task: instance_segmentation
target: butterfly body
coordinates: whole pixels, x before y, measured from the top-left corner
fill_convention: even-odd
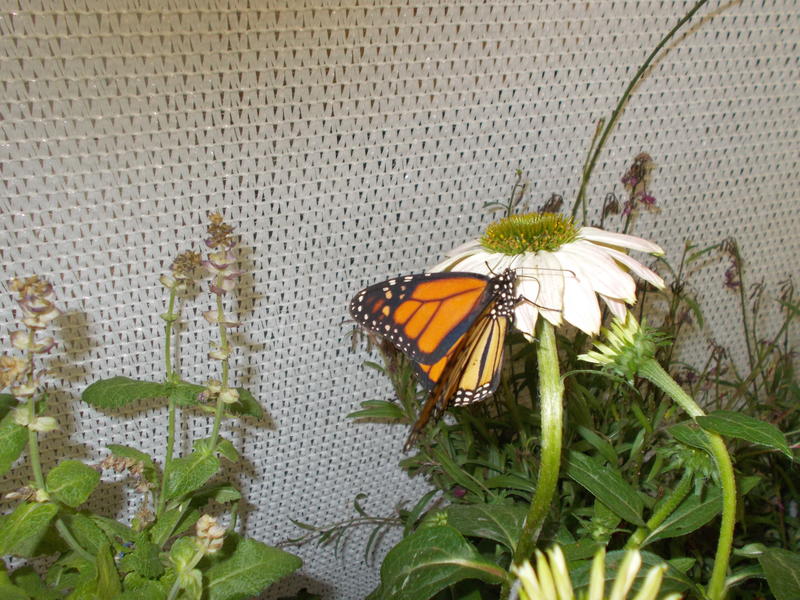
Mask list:
[[[464,272],[429,273],[395,278],[369,287],[356,294],[350,305],[350,313],[362,326],[388,340],[413,361],[422,385],[431,392],[406,443],[406,450],[412,445],[430,418],[437,420],[449,406],[463,406],[483,400],[494,392],[499,383],[503,354],[505,333],[517,303],[514,293],[515,273],[511,268],[494,277]]]

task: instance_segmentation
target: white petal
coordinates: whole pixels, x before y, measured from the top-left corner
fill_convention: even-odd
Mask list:
[[[627,307],[625,303],[617,299],[601,295],[606,304],[609,308],[612,314],[620,320],[624,320],[627,311]]]
[[[564,295],[563,318],[570,323],[588,334],[593,335],[599,332],[601,315],[597,298],[589,280],[583,276],[580,265],[571,263],[569,254],[559,254],[558,258],[567,272],[564,277]],[[568,274],[571,270],[573,275]]]
[[[541,315],[554,325],[559,326],[561,322],[561,311],[563,307],[564,287],[564,280],[565,274],[562,265],[554,254],[546,251],[525,254],[520,264],[517,268],[517,276],[523,280],[527,279],[537,281],[540,286],[536,304]]]
[[[638,276],[659,289],[663,289],[665,284],[662,278],[654,272],[637,261],[628,255],[622,252],[612,248],[606,248],[606,252],[614,259],[626,266]]]
[[[633,249],[661,256],[665,253],[660,246],[642,238],[620,233],[606,231],[598,228],[590,227],[582,227],[579,232],[579,239],[584,239],[612,246]]]
[[[471,254],[478,250],[483,248],[479,239],[473,239],[445,253],[449,257],[454,257],[463,254]]]
[[[521,302],[515,310],[514,326],[520,331],[530,340],[534,337],[535,327],[538,316],[538,311],[535,306],[527,302]]]
[[[635,302],[636,285],[633,279],[609,257],[604,247],[584,241],[578,241],[564,246],[557,251],[557,255],[564,253],[570,254],[570,263],[580,266],[584,276],[589,280],[593,289],[601,294],[631,303]]]

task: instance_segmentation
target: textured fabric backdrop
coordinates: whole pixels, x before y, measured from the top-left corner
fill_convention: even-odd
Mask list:
[[[157,279],[178,252],[199,244],[207,211],[220,211],[238,228],[246,277],[238,290],[243,327],[235,337],[237,382],[253,390],[273,423],[234,425],[226,434],[244,447],[245,466],[232,473],[250,500],[244,520],[248,534],[272,544],[299,533],[289,518],[323,524],[350,517],[354,495],[367,491],[369,510],[387,515],[399,500],[416,498],[425,485],[397,471],[404,430],[344,419],[364,399],[390,397],[386,383],[360,365],[367,355],[349,350],[348,298],[363,285],[397,274],[421,271],[492,221],[482,204],[507,197],[519,168],[530,183],[529,206],[537,209],[553,192],[572,200],[596,121],[608,115],[639,64],[691,3],[666,1],[412,0],[150,0],[2,0],[0,14],[0,205],[2,278],[37,273],[52,279],[65,314],[58,322],[59,349],[51,361],[61,388],[51,404],[64,429],[46,437],[42,458],[51,465],[66,452],[96,462],[107,443],[130,443],[160,454],[165,432],[165,411],[154,402],[124,420],[76,404],[79,393],[92,379],[118,374],[149,379],[161,377],[160,339],[165,293]],[[634,155],[647,150],[658,164],[651,184],[661,212],[641,214],[635,231],[661,243],[675,261],[686,237],[704,245],[735,235],[747,259],[751,281],[764,278],[774,297],[776,282],[797,271],[800,132],[800,3],[793,0],[710,3],[657,61],[622,115],[588,189],[594,215],[607,192],[624,192],[619,180]],[[272,598],[306,586],[330,599],[360,599],[377,581],[377,568],[363,561],[364,530],[336,557],[329,548],[303,547],[304,569],[265,596]],[[703,351],[707,334],[728,345],[739,339],[735,295],[722,287],[725,263],[710,261],[695,279],[709,322],[694,344]],[[184,378],[205,381],[209,298],[204,294],[185,302],[180,363]],[[114,484],[93,499],[94,506],[125,514],[139,501]],[[195,436],[208,435],[208,420],[184,415]],[[3,332],[13,310],[5,292],[0,302]],[[29,477],[19,468],[13,474],[19,484]]]

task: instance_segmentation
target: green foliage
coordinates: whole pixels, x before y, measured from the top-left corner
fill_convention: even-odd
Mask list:
[[[454,528],[447,525],[424,527],[409,535],[389,552],[383,562],[381,570],[381,584],[368,598],[376,600],[425,600],[451,585],[464,579],[473,578],[497,584],[504,580],[506,572],[491,561],[486,559]]]
[[[12,465],[23,452],[27,439],[27,429],[17,424],[14,420],[13,412],[7,411],[0,421],[0,476],[8,472]]]
[[[74,508],[86,501],[99,482],[101,476],[97,471],[77,460],[65,460],[48,472],[46,479],[47,490],[51,497],[61,503]]]
[[[708,600],[704,587],[713,570],[723,496],[709,433],[722,436],[735,464],[738,509],[734,549],[759,541],[773,546],[761,552],[735,551],[730,564],[727,599],[758,600],[765,597],[800,598],[798,583],[780,573],[797,571],[800,554],[800,487],[796,482],[800,405],[789,332],[800,313],[791,283],[784,286],[778,305],[784,321],[771,339],[759,332],[759,312],[765,304],[757,287],[749,303],[739,295],[749,360],[745,370],[734,364],[723,350],[712,345],[709,357],[689,357],[698,367],[675,360],[674,347],[691,334],[693,322],[703,324],[701,304],[692,295],[689,280],[695,266],[720,252],[730,257],[743,287],[742,261],[731,242],[699,248],[687,243],[677,268],[662,260],[661,271],[672,278],[664,292],[640,291],[640,309],[672,343],[659,346],[654,356],[663,370],[674,375],[709,412],[692,420],[649,380],[634,378],[631,383],[587,367],[577,359],[590,342],[584,334],[560,330],[558,341],[565,391],[564,455],[556,495],[537,542],[540,549],[555,543],[562,545],[574,586],[586,588],[591,558],[598,548],[608,549],[607,580],[612,580],[624,548],[647,548],[641,555],[645,565],[667,564],[662,594],[674,590],[689,599]],[[498,598],[498,582],[475,574],[472,560],[478,557],[505,574],[536,487],[541,437],[538,409],[538,375],[534,346],[512,331],[506,341],[508,358],[499,388],[490,400],[447,411],[452,416],[426,428],[413,452],[399,463],[411,476],[424,476],[433,488],[406,511],[400,504],[392,517],[359,517],[328,527],[301,524],[309,533],[295,541],[339,542],[353,526],[373,527],[370,543],[389,526],[402,527],[403,539],[388,552],[381,568],[381,584],[371,598]],[[425,392],[420,391],[411,362],[388,343],[368,338],[369,347],[379,349],[382,364],[371,362],[364,365],[388,375],[398,400],[366,400],[350,418],[384,420],[405,428],[416,420]],[[452,561],[435,554],[440,551],[462,557]]]
[[[53,429],[53,419],[42,417],[46,410],[44,392],[33,398],[23,398],[29,410],[19,415],[29,426],[18,425],[12,408],[23,404],[11,395],[0,394],[0,475],[5,474],[27,446],[33,481],[9,496],[22,500],[10,513],[0,517],[0,555],[26,558],[48,554],[54,558],[43,579],[26,566],[9,575],[0,568],[0,597],[46,600],[65,597],[69,600],[187,600],[248,598],[259,594],[272,583],[300,567],[300,559],[284,551],[234,534],[241,493],[227,481],[208,483],[222,468],[220,456],[233,463],[241,457],[232,443],[218,434],[223,420],[232,416],[262,417],[262,409],[249,391],[238,388],[239,401],[228,406],[229,348],[222,334],[217,349],[224,349],[223,380],[204,386],[181,380],[172,368],[173,344],[179,341],[171,328],[179,316],[173,312],[184,272],[177,273],[175,265],[182,264],[190,271],[197,266],[198,255],[189,252],[173,264],[173,275],[160,280],[168,289],[164,350],[164,382],[140,381],[121,376],[97,380],[85,389],[81,399],[101,410],[136,409],[143,401],[160,400],[167,404],[168,416],[164,456],[158,461],[135,447],[108,443],[109,456],[99,465],[132,481],[141,503],[129,524],[79,509],[101,483],[101,472],[69,457],[54,466],[41,464],[38,446],[39,433]],[[194,440],[192,453],[174,456],[177,416],[180,407],[212,414],[212,437]],[[203,512],[210,500],[230,508],[230,521],[227,527]],[[211,219],[219,242],[231,249],[226,228]],[[24,366],[34,373],[33,352],[26,356]],[[57,310],[47,297],[39,300],[52,311]],[[239,276],[230,264],[224,276]],[[221,280],[211,287],[225,294]],[[39,330],[29,330],[30,339],[34,340]],[[192,529],[202,518],[202,526]]]
[[[47,532],[48,526],[58,512],[57,506],[51,503],[22,503],[13,512],[0,518],[0,555],[12,555],[22,557],[34,556],[38,544]]]
[[[207,571],[209,600],[244,600],[257,594],[268,586],[298,569],[302,563],[298,557],[279,549],[271,547],[252,539],[241,539],[236,536],[231,536],[226,545],[233,546],[230,555],[217,562]]]

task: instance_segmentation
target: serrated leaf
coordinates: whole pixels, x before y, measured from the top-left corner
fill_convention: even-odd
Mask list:
[[[741,439],[777,450],[792,459],[793,455],[789,448],[784,434],[776,426],[739,412],[717,410],[706,416],[700,416],[695,419],[700,426],[704,429],[723,436]]]
[[[168,384],[161,383],[139,381],[121,376],[117,376],[109,379],[96,381],[86,388],[81,396],[82,400],[91,405],[103,409],[116,409],[124,407],[141,400],[156,398],[166,398],[169,394]]]
[[[133,542],[136,538],[135,532],[129,527],[113,519],[90,513],[89,517],[92,522],[99,527],[110,540],[114,540],[117,536],[125,542]]]
[[[171,536],[182,516],[182,511],[178,509],[166,510],[154,523],[149,530],[151,541],[161,548],[167,540]]]
[[[87,500],[99,482],[100,474],[95,470],[79,461],[70,459],[63,461],[47,473],[46,478],[47,490],[51,497],[68,506],[75,508]]]
[[[641,516],[644,507],[643,502],[636,492],[622,477],[616,470],[602,465],[588,456],[577,452],[570,452],[565,474],[585,488],[597,499],[618,516],[629,522],[641,526],[645,526]]]
[[[348,414],[345,418],[366,418],[377,419],[400,420],[404,418],[404,414],[401,407],[393,402],[381,400],[369,400],[361,403],[362,409]]]
[[[200,452],[193,452],[189,456],[173,460],[166,476],[165,498],[169,500],[183,496],[199,488],[218,472],[220,468],[220,463],[218,457]]]
[[[448,526],[422,527],[405,538],[388,552],[381,567],[381,585],[369,597],[384,600],[427,600],[454,583],[466,579],[479,579],[491,584],[501,584],[506,576],[505,571],[494,563],[486,560],[455,528]]]
[[[771,591],[777,600],[797,600],[800,596],[800,554],[777,548],[767,548],[758,560],[762,567]]]
[[[512,552],[516,546],[528,509],[527,507],[521,504],[509,504],[505,505],[491,504],[466,504],[464,505],[451,505],[446,510],[447,524],[458,530],[462,535],[493,540],[506,546]]]
[[[696,530],[705,525],[722,511],[722,496],[719,487],[714,487],[704,495],[695,493],[684,500],[673,513],[648,535],[642,544],[648,544],[657,540],[683,536]]]
[[[113,600],[163,600],[167,597],[169,590],[162,581],[154,581],[143,578],[134,573],[130,573],[123,579],[123,587],[124,591]]]
[[[229,557],[213,565],[206,573],[209,600],[244,600],[257,595],[273,583],[295,571],[302,565],[301,559],[280,549],[274,548],[252,539],[240,539],[232,534],[225,544],[234,543],[236,548]]]
[[[27,428],[18,424],[14,421],[13,412],[8,412],[0,421],[0,476],[6,474],[11,467],[24,450],[28,438],[27,433]]]
[[[199,404],[198,396],[206,389],[204,386],[194,384],[187,382],[182,381],[168,385],[168,397],[179,405],[186,406],[191,406]]]
[[[241,499],[241,493],[235,487],[228,483],[216,483],[212,485],[207,485],[200,489],[192,495],[192,499],[191,504],[200,507],[210,500],[220,503],[226,503],[235,501]]]
[[[144,535],[140,535],[138,539],[134,542],[133,550],[125,555],[119,562],[121,568],[125,571],[132,571],[148,579],[155,579],[161,576],[164,572],[164,568],[160,560],[159,555],[160,549]]]
[[[46,533],[50,522],[58,512],[58,507],[51,503],[22,503],[13,512],[0,518],[0,555],[12,555],[24,557],[32,557],[39,542]]]

